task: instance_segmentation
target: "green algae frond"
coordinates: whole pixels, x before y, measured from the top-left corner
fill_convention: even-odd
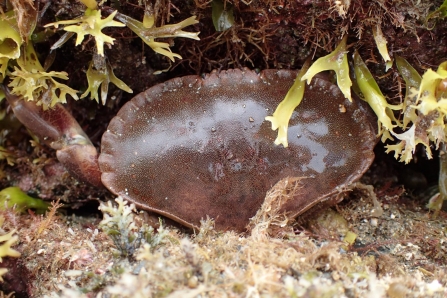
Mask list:
[[[418,72],[409,64],[407,60],[400,56],[396,55],[395,54],[396,64],[400,74],[403,78],[405,80],[406,86],[406,96],[410,96],[410,88],[414,88],[419,89],[422,79]]]
[[[13,12],[9,12],[2,15],[0,14],[0,71],[0,75],[4,77],[6,76],[6,72],[9,60],[12,59],[16,59],[20,57],[20,48],[23,42],[17,27],[16,19],[13,16]]]
[[[358,86],[364,99],[371,107],[378,117],[379,135],[383,136],[380,141],[384,142],[388,139],[398,138],[399,142],[395,144],[385,146],[387,154],[394,151],[394,157],[407,164],[411,159],[418,143],[426,146],[428,156],[431,157],[431,153],[428,140],[418,133],[415,123],[408,129],[401,133],[394,132],[394,128],[401,127],[405,129],[407,124],[409,124],[410,120],[405,120],[405,126],[394,117],[393,110],[402,111],[404,104],[392,105],[388,103],[385,97],[380,90],[376,82],[358,53],[354,52],[354,69]],[[414,115],[410,110],[407,115]],[[406,71],[411,72],[407,66]]]
[[[214,0],[211,2],[212,12],[212,16],[213,24],[215,28],[215,30],[219,32],[224,31],[230,28],[234,25],[235,22],[234,17],[233,6],[220,0]]]
[[[34,209],[38,213],[44,213],[49,209],[50,204],[40,199],[37,199],[29,196],[25,193],[18,187],[9,187],[0,191],[0,210],[4,210],[6,208],[15,208],[16,211],[20,212],[24,212],[29,209]]]
[[[307,71],[309,67],[310,62],[308,59],[298,74],[296,79],[293,85],[289,90],[283,101],[279,104],[272,116],[265,117],[265,120],[272,122],[272,130],[278,130],[278,135],[274,142],[277,145],[281,144],[285,147],[288,147],[288,141],[287,136],[288,128],[288,124],[294,110],[302,101],[305,89],[305,82],[301,80],[303,76]]]
[[[9,13],[2,15],[0,13],[0,58],[4,58],[15,59],[19,58],[20,54],[20,46],[23,44],[22,39],[18,30],[16,21],[11,11]]]
[[[412,66],[403,58],[396,56],[396,64],[398,69],[406,84],[406,92],[402,110],[403,114],[403,124],[402,128],[407,130],[402,133],[398,134],[391,132],[393,136],[402,141],[398,143],[386,146],[388,152],[394,151],[396,159],[400,156],[400,160],[408,163],[411,159],[417,144],[424,144],[428,159],[432,157],[430,142],[434,142],[437,148],[446,141],[445,130],[445,120],[447,109],[447,95],[440,87],[442,83],[447,77],[447,62],[441,63],[436,72],[430,69],[423,74],[422,78]],[[412,125],[408,130],[406,127]]]
[[[415,102],[416,98],[417,90],[419,90],[422,78],[416,70],[409,64],[407,60],[395,54],[396,65],[400,74],[403,78],[406,86],[405,99],[403,102],[403,106],[402,108],[404,116],[402,123],[404,130],[410,122],[415,122],[417,118],[416,109],[412,106]]]
[[[198,23],[195,16],[186,19],[176,24],[166,25],[159,27],[155,27],[147,28],[143,23],[123,14],[117,13],[116,18],[122,22],[131,30],[136,34],[150,47],[156,52],[167,57],[172,61],[176,58],[183,59],[180,55],[172,52],[168,43],[156,42],[154,38],[181,37],[199,40],[198,34],[201,32],[188,32],[181,30],[186,27]]]
[[[434,19],[436,21],[439,19],[445,19],[443,18],[447,17],[447,0],[443,0],[445,1],[440,5],[440,7],[433,12],[428,15],[425,21],[426,22],[426,26],[429,27],[428,22],[432,19]],[[430,30],[434,28],[434,24],[431,28],[429,28]]]
[[[114,84],[119,88],[129,93],[133,93],[132,89],[121,80],[114,75],[113,70],[109,63],[108,63],[98,55],[96,58],[94,54],[93,61],[90,62],[87,72],[88,89],[81,95],[81,99],[85,97],[90,93],[90,97],[98,102],[99,102],[98,91],[99,87],[101,87],[101,101],[104,106],[107,98],[108,91],[108,87],[110,82]]]
[[[80,0],[80,2],[81,2],[85,5],[90,9],[95,10],[93,9],[97,9],[97,5],[98,7],[96,0]]]
[[[67,72],[55,72],[57,71],[46,72],[38,60],[37,55],[31,42],[29,42],[19,58],[16,61],[18,66],[14,66],[14,71],[9,74],[11,81],[8,86],[12,88],[11,93],[14,95],[21,96],[26,100],[31,101],[35,101],[45,109],[52,107],[57,103],[65,103],[67,94],[71,95],[74,99],[78,99],[77,91],[57,81],[56,79],[68,80]]]
[[[411,160],[415,151],[417,144],[423,144],[426,148],[426,153],[428,158],[432,158],[431,150],[428,142],[425,138],[421,138],[419,134],[416,134],[417,125],[413,124],[409,129],[402,133],[398,134],[391,131],[393,136],[400,140],[397,144],[389,145],[385,145],[386,153],[390,153],[390,152],[394,151],[394,158],[398,159],[402,162],[409,163]]]
[[[351,89],[352,82],[349,76],[349,67],[348,62],[346,45],[347,41],[347,35],[345,35],[335,50],[328,55],[320,58],[312,64],[312,65],[301,79],[309,84],[313,77],[317,74],[323,71],[330,70],[335,71],[337,78],[337,84],[340,89],[346,98],[352,101],[350,87]]]
[[[57,28],[60,25],[70,25],[63,28],[68,32],[72,32],[77,34],[76,45],[79,45],[84,39],[85,35],[91,35],[95,40],[98,54],[104,56],[104,43],[113,44],[114,40],[115,39],[101,32],[103,28],[110,27],[124,27],[125,25],[119,22],[113,20],[118,11],[115,11],[106,18],[102,20],[101,11],[95,9],[87,8],[85,12],[84,16],[79,19],[71,20],[67,20],[51,23],[44,26],[46,27],[53,26]]]
[[[392,110],[400,110],[403,105],[392,105],[387,102],[379,87],[365,64],[358,53],[359,52],[354,52],[354,69],[358,86],[362,94],[363,98],[370,106],[378,117],[379,132],[383,132],[384,130],[391,131],[398,125],[394,116]],[[384,134],[385,138],[382,138],[382,142],[386,140],[389,134]]]
[[[386,70],[388,70],[392,65],[392,61],[390,56],[389,55],[387,45],[387,41],[382,32],[380,24],[376,24],[378,25],[372,27],[373,36],[376,43],[377,48],[384,61],[386,62]]]
[[[445,115],[447,114],[447,95],[438,94],[438,86],[442,80],[447,79],[447,61],[440,64],[436,72],[431,69],[429,69],[423,74],[422,79],[417,97],[417,102],[418,104],[416,108],[426,116],[429,112],[437,110]]]
[[[87,7],[85,14],[80,19],[60,21],[48,24],[44,27],[55,26],[57,29],[59,25],[70,25],[63,28],[66,32],[51,48],[53,51],[61,46],[76,33],[77,34],[76,45],[79,45],[84,39],[85,35],[90,35],[94,37],[96,44],[97,54],[104,57],[104,43],[108,43],[113,45],[114,41],[112,37],[105,35],[101,30],[107,27],[122,27],[126,26],[135,33],[148,45],[156,52],[165,56],[174,61],[174,57],[181,59],[181,56],[171,52],[169,43],[156,42],[154,38],[179,37],[184,37],[198,40],[198,33],[182,31],[182,28],[198,23],[194,16],[187,19],[177,24],[154,27],[155,21],[154,15],[146,12],[142,23],[123,14],[113,11],[107,18],[103,19],[95,1],[91,0],[84,0],[82,1]],[[110,82],[115,84],[119,88],[132,94],[132,90],[121,80],[115,76],[110,65],[104,61],[101,63],[97,63],[100,59],[94,56],[92,61],[89,65],[87,73],[88,89],[80,96],[84,99],[89,93],[91,98],[99,102],[98,88],[101,87],[101,101],[104,105],[107,98],[108,86]],[[116,17],[120,22],[112,20]]]

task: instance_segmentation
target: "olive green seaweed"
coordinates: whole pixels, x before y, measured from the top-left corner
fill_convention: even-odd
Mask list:
[[[414,88],[419,89],[422,79],[418,72],[409,64],[407,60],[400,56],[395,54],[396,65],[398,69],[400,74],[403,78],[406,84],[406,96],[409,96],[410,92],[410,88]]]
[[[150,47],[156,52],[165,56],[174,61],[174,58],[183,59],[180,55],[172,52],[168,43],[156,42],[154,38],[181,37],[199,40],[198,36],[199,32],[188,32],[181,30],[186,27],[198,23],[195,16],[188,18],[177,24],[165,25],[161,27],[156,27],[146,28],[143,23],[123,14],[117,13],[116,18],[122,22],[131,30],[136,34]]]
[[[224,31],[232,27],[235,23],[233,10],[233,6],[227,2],[224,5],[224,2],[220,0],[214,0],[211,2],[212,12],[212,16],[213,24],[217,32],[218,31]]]
[[[440,5],[440,7],[433,12],[428,15],[426,21],[426,26],[429,27],[428,23],[430,19],[435,19],[435,21],[438,19],[445,19],[443,18],[447,17],[447,0],[443,0],[445,1]],[[431,28],[429,28],[430,30],[434,28],[434,24]]]
[[[397,66],[399,73],[403,78],[405,82],[406,90],[405,94],[405,98],[403,102],[403,108],[402,108],[404,116],[402,122],[404,130],[410,122],[414,122],[417,118],[416,109],[412,105],[415,101],[416,97],[415,97],[417,90],[419,90],[422,78],[416,70],[409,64],[407,60],[395,54],[396,67]]]

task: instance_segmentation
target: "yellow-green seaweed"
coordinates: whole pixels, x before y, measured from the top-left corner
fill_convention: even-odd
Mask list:
[[[77,34],[76,45],[79,45],[84,39],[85,35],[89,35],[93,36],[96,42],[97,53],[103,56],[104,54],[104,43],[108,43],[113,44],[115,39],[101,32],[101,30],[107,27],[124,27],[125,25],[117,21],[112,20],[118,12],[116,10],[103,20],[101,16],[101,11],[95,9],[87,8],[84,14],[81,18],[73,20],[68,20],[60,21],[52,23],[45,25],[45,27],[52,26],[58,28],[59,25],[70,25],[63,28],[68,32],[73,32]]]
[[[22,39],[18,30],[16,20],[12,11],[4,14],[0,14],[0,72],[1,76],[5,77],[8,64],[10,59],[16,59],[20,57],[20,48],[23,43]]]
[[[310,82],[315,75],[323,71],[330,70],[335,71],[337,79],[337,84],[340,89],[346,98],[352,101],[351,94],[351,90],[352,82],[349,75],[349,68],[347,56],[347,51],[346,47],[347,39],[347,35],[345,35],[335,50],[328,55],[320,58],[312,64],[312,65],[301,79],[303,81],[307,80],[307,83],[310,84]]]
[[[155,22],[155,15],[152,9],[152,7],[149,7],[145,9],[145,12],[143,18],[143,22],[142,22],[144,27],[147,28],[151,28],[154,26]]]
[[[272,116],[265,117],[265,120],[272,122],[272,130],[278,129],[278,135],[274,142],[277,145],[281,144],[285,147],[288,147],[288,141],[287,136],[288,128],[288,124],[294,110],[302,101],[305,89],[305,82],[301,80],[302,76],[305,74],[309,67],[310,61],[311,60],[307,60],[298,74],[293,85],[289,90],[283,101],[278,105],[275,111]]]
[[[45,213],[50,206],[50,204],[40,199],[37,199],[29,196],[25,193],[18,187],[8,187],[0,191],[0,210],[5,210],[5,208],[15,208],[16,211],[20,212],[24,212],[29,209],[35,209],[37,213]]]
[[[437,148],[446,140],[445,131],[445,120],[447,104],[447,99],[445,94],[439,89],[439,85],[447,76],[447,62],[441,63],[436,72],[430,69],[423,74],[422,78],[412,66],[402,57],[396,56],[396,64],[401,75],[404,79],[406,84],[406,90],[405,99],[403,103],[403,113],[402,128],[406,129],[411,122],[412,126],[408,130],[401,134],[391,133],[401,141],[400,143],[386,146],[387,152],[394,151],[396,159],[401,154],[401,161],[409,162],[417,144],[424,144],[427,158],[432,158],[432,154],[430,146],[430,141],[434,142]]]
[[[416,134],[416,130],[417,124],[413,123],[413,124],[409,129],[402,133],[398,134],[390,131],[393,136],[400,140],[397,144],[389,145],[391,144],[385,145],[386,153],[390,153],[391,151],[395,151],[394,156],[397,159],[400,157],[399,161],[407,163],[411,161],[414,152],[418,144],[423,144],[426,148],[426,154],[429,159],[432,158],[432,153],[429,144],[428,139]]]
[[[362,94],[363,99],[371,106],[378,118],[378,123],[379,135],[381,135],[381,141],[385,142],[388,138],[393,140],[392,136],[401,141],[395,144],[390,144],[385,146],[387,154],[394,150],[394,156],[397,160],[400,155],[400,161],[407,163],[411,160],[415,149],[418,144],[423,144],[426,148],[427,155],[431,158],[431,151],[427,139],[420,135],[416,128],[417,127],[415,123],[408,129],[401,133],[396,133],[392,130],[396,127],[404,127],[395,117],[392,110],[402,111],[403,104],[393,105],[389,104],[379,88],[376,82],[358,53],[354,52],[354,70],[357,84]]]
[[[380,89],[366,65],[361,58],[357,51],[354,54],[354,68],[357,84],[362,94],[363,98],[370,106],[378,117],[379,133],[383,131],[382,127],[391,132],[396,125],[397,121],[394,116],[392,110],[399,110],[402,108],[402,104],[396,105],[392,105],[387,102],[385,97],[382,93]],[[389,134],[385,134],[381,141],[384,142],[388,138]]]
[[[65,103],[67,94],[71,95],[74,99],[78,99],[77,91],[55,80],[56,78],[65,80],[69,79],[66,72],[55,72],[57,71],[46,72],[38,60],[37,55],[31,42],[29,42],[26,46],[20,57],[16,60],[18,67],[16,65],[13,72],[9,74],[11,81],[8,85],[11,89],[11,93],[18,96],[22,96],[26,100],[35,101],[45,109],[53,106],[57,103]]]
[[[9,12],[2,15],[0,13],[0,58],[17,59],[20,55],[20,47],[23,42],[17,27],[16,19],[13,16],[13,12]]]
[[[447,78],[447,61],[440,64],[436,72],[431,69],[429,69],[423,74],[422,79],[417,97],[417,101],[418,105],[415,107],[426,116],[430,112],[436,110],[443,113],[445,116],[447,113],[447,98],[437,98],[437,91],[440,81]]]
[[[380,54],[384,60],[386,62],[391,61],[391,59],[388,52],[387,45],[387,41],[385,37],[384,37],[379,23],[375,27],[373,26],[372,30],[374,39],[376,43],[377,49],[378,49]]]
[[[80,0],[80,2],[81,2],[85,5],[90,9],[95,10],[93,9],[97,9],[97,4],[96,0]]]
[[[98,94],[98,90],[101,85],[101,101],[104,106],[107,98],[108,86],[110,82],[114,84],[119,88],[129,93],[133,93],[132,89],[121,80],[114,75],[113,70],[109,63],[104,62],[102,66],[99,70],[94,67],[94,62],[92,61],[89,65],[87,72],[88,87],[86,91],[81,95],[81,99],[85,97],[90,93],[90,97],[98,102],[99,102]]]

